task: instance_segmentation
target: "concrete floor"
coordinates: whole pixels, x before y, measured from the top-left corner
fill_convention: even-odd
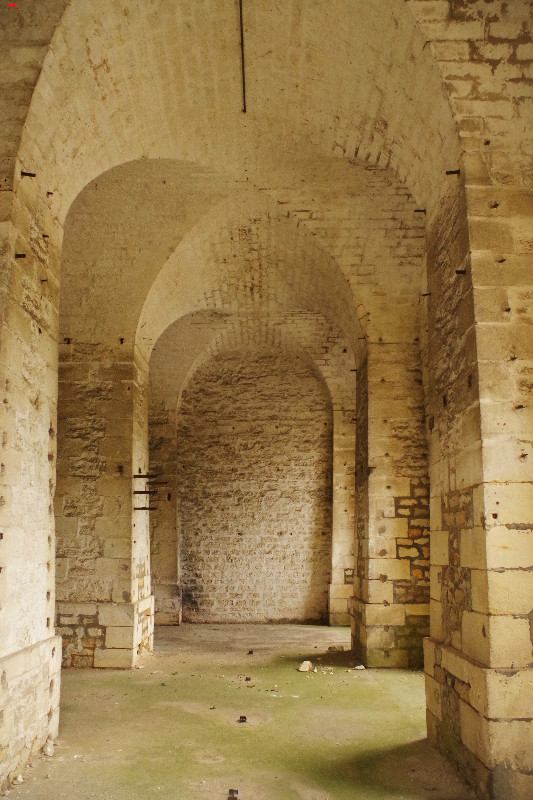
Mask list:
[[[179,628],[161,628],[157,630],[155,654],[144,656],[140,668],[132,671],[84,670],[63,672],[61,725],[54,758],[38,760],[24,772],[24,782],[8,791],[12,799],[51,800],[68,799],[138,800],[152,797],[167,800],[227,800],[230,788],[238,790],[238,800],[472,800],[473,796],[448,764],[425,740],[423,675],[414,671],[354,670],[351,653],[327,653],[330,645],[349,647],[349,630],[314,626],[186,625]],[[296,668],[305,657],[316,662],[317,673],[299,673]],[[248,722],[237,722],[242,714]]]

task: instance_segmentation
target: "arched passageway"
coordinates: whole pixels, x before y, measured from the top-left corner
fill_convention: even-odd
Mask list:
[[[168,412],[170,442],[179,402],[229,340],[239,350],[253,340],[303,355],[332,400],[332,555],[328,605],[330,621],[352,624],[353,649],[370,666],[420,665],[422,639],[432,618],[425,657],[429,735],[457,761],[485,799],[531,796],[531,708],[521,706],[531,667],[531,390],[531,97],[531,7],[525,0],[503,3],[409,0],[255,3],[245,9],[246,114],[244,110],[238,3],[189,0],[136,4],[53,0],[49,15],[15,8],[6,26],[6,98],[13,112],[3,115],[1,380],[5,421],[2,443],[3,529],[0,539],[0,654],[6,741],[0,740],[2,781],[57,729],[60,642],[54,632],[54,600],[68,664],[129,667],[153,639],[154,599],[151,583],[149,513],[135,505],[140,492],[150,492],[150,416]],[[165,346],[182,348],[166,383],[149,384]],[[186,353],[179,337],[194,343]]]

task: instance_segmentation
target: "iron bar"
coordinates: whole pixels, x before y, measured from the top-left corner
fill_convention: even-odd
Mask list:
[[[239,0],[240,24],[241,46],[241,55],[242,77],[243,108],[243,112],[246,113],[246,90],[245,67],[244,33],[243,16],[243,0]]]

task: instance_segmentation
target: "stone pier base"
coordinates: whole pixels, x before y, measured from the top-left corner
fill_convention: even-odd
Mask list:
[[[460,770],[475,788],[479,797],[488,800],[531,800],[533,793],[533,668],[495,669],[485,667],[451,647],[429,638],[424,641],[428,732],[429,739],[459,766]]]
[[[153,650],[154,602],[153,595],[133,603],[69,603],[61,602],[57,604],[57,632],[63,636],[63,667],[126,668],[131,668],[135,665],[138,654],[144,649]]]
[[[155,601],[154,619],[155,625],[180,625],[182,621],[182,600],[181,587],[175,582],[152,584],[153,588]]]
[[[350,599],[353,594],[353,584],[330,584],[329,589],[329,602],[328,609],[330,626],[340,626],[349,627],[351,619],[349,607]]]
[[[26,648],[14,654],[0,658],[0,790],[7,786],[42,747],[48,737],[55,738],[58,730],[61,653],[61,640],[58,635]]]

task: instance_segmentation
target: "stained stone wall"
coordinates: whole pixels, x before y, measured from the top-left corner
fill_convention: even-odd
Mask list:
[[[331,571],[332,481],[332,414],[327,392],[304,362],[267,352],[262,354],[223,353],[201,367],[184,390],[179,408],[177,468],[178,518],[184,620],[199,622],[317,621],[326,619]]]
[[[147,407],[144,399],[147,377],[144,363],[104,347],[63,343],[60,367],[57,488],[56,494],[57,558],[57,602],[58,632],[63,636],[64,666],[132,666],[139,649],[150,644],[153,631],[148,558],[148,524],[146,511],[136,512],[134,490],[144,488],[146,481],[133,478],[147,473]]]
[[[8,10],[2,21],[0,116],[0,378],[2,418],[0,473],[0,669],[3,722],[0,728],[0,784],[56,729],[57,645],[54,630],[54,521],[58,340],[68,375],[63,382],[57,497],[59,611],[69,657],[98,655],[100,666],[130,666],[138,643],[150,644],[151,608],[147,524],[134,509],[134,475],[147,469],[147,363],[164,330],[188,313],[207,309],[236,329],[267,320],[271,330],[292,329],[299,345],[322,370],[332,394],[334,426],[351,442],[355,389],[350,370],[358,370],[358,457],[357,564],[352,605],[355,647],[381,663],[412,663],[426,617],[426,480],[420,467],[427,438],[430,494],[431,628],[425,651],[429,735],[462,768],[484,800],[528,800],[533,794],[531,671],[532,380],[531,323],[533,44],[530,0],[346,0],[249,4],[245,30],[247,53],[268,55],[247,60],[248,111],[244,115],[237,6],[232,3],[162,0],[153,3],[51,0]],[[331,599],[347,604],[353,503],[352,464],[341,448],[335,450],[333,529],[341,522],[343,545],[333,552]],[[326,363],[333,340],[352,362]],[[115,404],[95,395],[111,381]],[[59,286],[65,302],[59,326]]]
[[[368,666],[415,667],[423,664],[422,639],[429,631],[429,487],[426,437],[424,427],[424,409],[419,344],[399,346],[383,342],[367,346],[367,355],[358,374],[358,418],[356,483],[358,492],[357,531],[357,580],[352,604],[354,649]]]

